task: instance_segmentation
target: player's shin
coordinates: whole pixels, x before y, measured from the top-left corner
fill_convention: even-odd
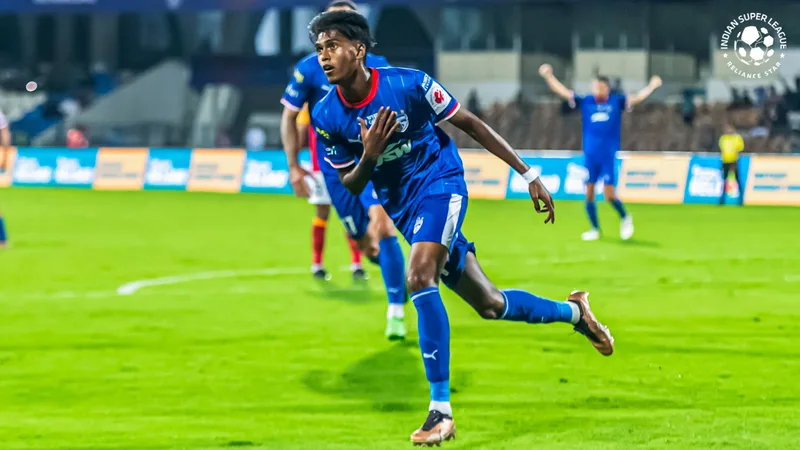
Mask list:
[[[5,225],[4,220],[2,216],[0,216],[0,246],[5,245],[7,241],[7,237]]]
[[[627,212],[623,204],[620,199],[615,197],[610,202],[612,206],[619,215],[621,219],[627,217]]]
[[[354,271],[362,268],[361,259],[362,255],[360,249],[359,251],[358,242],[353,239],[348,235],[345,235],[348,241],[348,245],[351,253],[351,263],[350,267],[351,271]]]
[[[450,359],[450,331],[447,313],[442,301],[438,287],[431,287],[412,293],[411,298],[417,310],[418,316],[418,324],[419,342],[427,378],[430,384],[431,403],[429,409],[438,411],[448,416],[452,416],[452,409],[450,405],[449,367]]]
[[[599,222],[597,212],[597,207],[596,202],[592,201],[586,201],[585,207],[587,215],[592,226],[592,230],[599,230]]]
[[[390,236],[383,239],[379,242],[380,251],[379,256],[379,263],[388,297],[388,301],[390,305],[400,305],[400,312],[402,309],[402,305],[406,302],[405,287],[405,261],[401,246],[396,236]],[[402,317],[402,311],[399,315]]]
[[[503,314],[500,318],[502,320],[517,321],[521,321],[529,323],[541,323],[562,322],[576,324],[580,319],[580,312],[577,306],[572,303],[555,301],[540,297],[532,294],[525,291],[513,289],[502,290],[502,292],[505,302],[505,306]]]
[[[312,259],[312,271],[321,270],[323,267],[323,255],[325,243],[325,234],[327,223],[327,221],[318,217],[314,217],[312,224],[312,250],[313,254]]]

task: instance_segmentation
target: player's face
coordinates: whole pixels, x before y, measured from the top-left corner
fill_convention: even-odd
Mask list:
[[[349,40],[336,30],[320,33],[315,45],[318,56],[318,60],[328,80],[332,84],[337,84],[343,80],[349,78],[359,67],[359,61],[365,57],[365,47],[361,42]]]
[[[592,91],[594,96],[600,98],[607,98],[609,94],[609,88],[608,84],[602,81],[596,79],[592,81]]]

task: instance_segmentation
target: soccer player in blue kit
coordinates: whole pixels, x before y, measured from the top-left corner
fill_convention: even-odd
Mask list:
[[[648,86],[637,93],[630,96],[610,93],[608,77],[598,76],[592,82],[592,96],[579,96],[562,84],[553,74],[552,68],[548,63],[540,66],[540,74],[555,93],[564,99],[569,101],[581,111],[584,160],[584,165],[589,175],[586,185],[586,209],[592,228],[581,235],[584,241],[592,241],[600,238],[600,229],[595,198],[595,185],[599,182],[603,182],[605,199],[610,203],[620,216],[620,237],[624,240],[630,239],[634,232],[632,216],[628,214],[623,204],[616,194],[616,152],[620,149],[622,115],[625,110],[643,101],[662,84],[659,76],[652,77]]]
[[[313,112],[315,105],[332,89],[314,53],[298,62],[293,78],[287,87],[281,101],[284,107],[281,125],[281,135],[290,168],[292,184],[296,192],[305,188],[304,177],[310,175],[298,165],[299,146],[297,139],[296,117],[306,102],[311,112],[311,125],[317,133],[317,148],[311,151],[318,158],[321,172],[333,205],[349,234],[357,243],[366,256],[379,264],[384,281],[389,303],[387,310],[387,322],[385,334],[390,340],[404,339],[406,334],[404,319],[404,306],[407,300],[404,274],[405,268],[404,256],[396,235],[394,224],[383,209],[371,184],[357,195],[351,194],[340,182],[337,171],[322,160],[324,149],[322,142],[326,133],[318,125]],[[346,11],[358,15],[352,2],[345,0],[338,0],[331,3],[327,11]],[[373,67],[389,66],[385,58],[366,54],[366,63]]]
[[[517,289],[499,290],[484,274],[476,258],[474,245],[460,231],[467,209],[468,198],[463,166],[453,140],[436,125],[446,120],[465,132],[529,181],[529,192],[537,212],[547,214],[546,223],[555,223],[555,209],[552,198],[537,176],[502,138],[483,122],[465,109],[435,80],[421,71],[402,68],[369,68],[365,62],[373,42],[367,22],[362,16],[349,12],[328,12],[316,17],[310,25],[310,35],[316,46],[319,62],[328,80],[337,87],[318,103],[313,114],[325,145],[326,161],[338,170],[342,184],[354,193],[359,193],[372,181],[385,209],[411,246],[406,282],[418,314],[419,343],[430,390],[429,413],[423,425],[410,436],[414,445],[434,445],[456,437],[450,402],[449,370],[450,362],[450,327],[439,289],[440,280],[474,308],[483,318],[532,323],[564,322],[572,325],[603,355],[612,355],[614,347],[611,333],[593,316],[586,292],[573,291],[565,302],[549,300]]]

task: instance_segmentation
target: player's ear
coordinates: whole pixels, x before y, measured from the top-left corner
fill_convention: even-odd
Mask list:
[[[357,58],[365,61],[367,52],[365,43],[359,42],[356,49],[357,49]]]

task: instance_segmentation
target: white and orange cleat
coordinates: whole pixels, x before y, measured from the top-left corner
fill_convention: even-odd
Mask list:
[[[424,446],[431,447],[435,445],[440,447],[442,442],[456,439],[456,429],[454,423],[453,418],[437,410],[431,410],[423,426],[415,431],[410,438],[414,446]]]
[[[580,312],[580,319],[574,326],[574,330],[583,335],[589,340],[598,352],[605,356],[609,356],[613,354],[614,348],[614,339],[608,328],[597,320],[591,310],[588,298],[589,292],[573,291],[566,301],[576,304]]]

